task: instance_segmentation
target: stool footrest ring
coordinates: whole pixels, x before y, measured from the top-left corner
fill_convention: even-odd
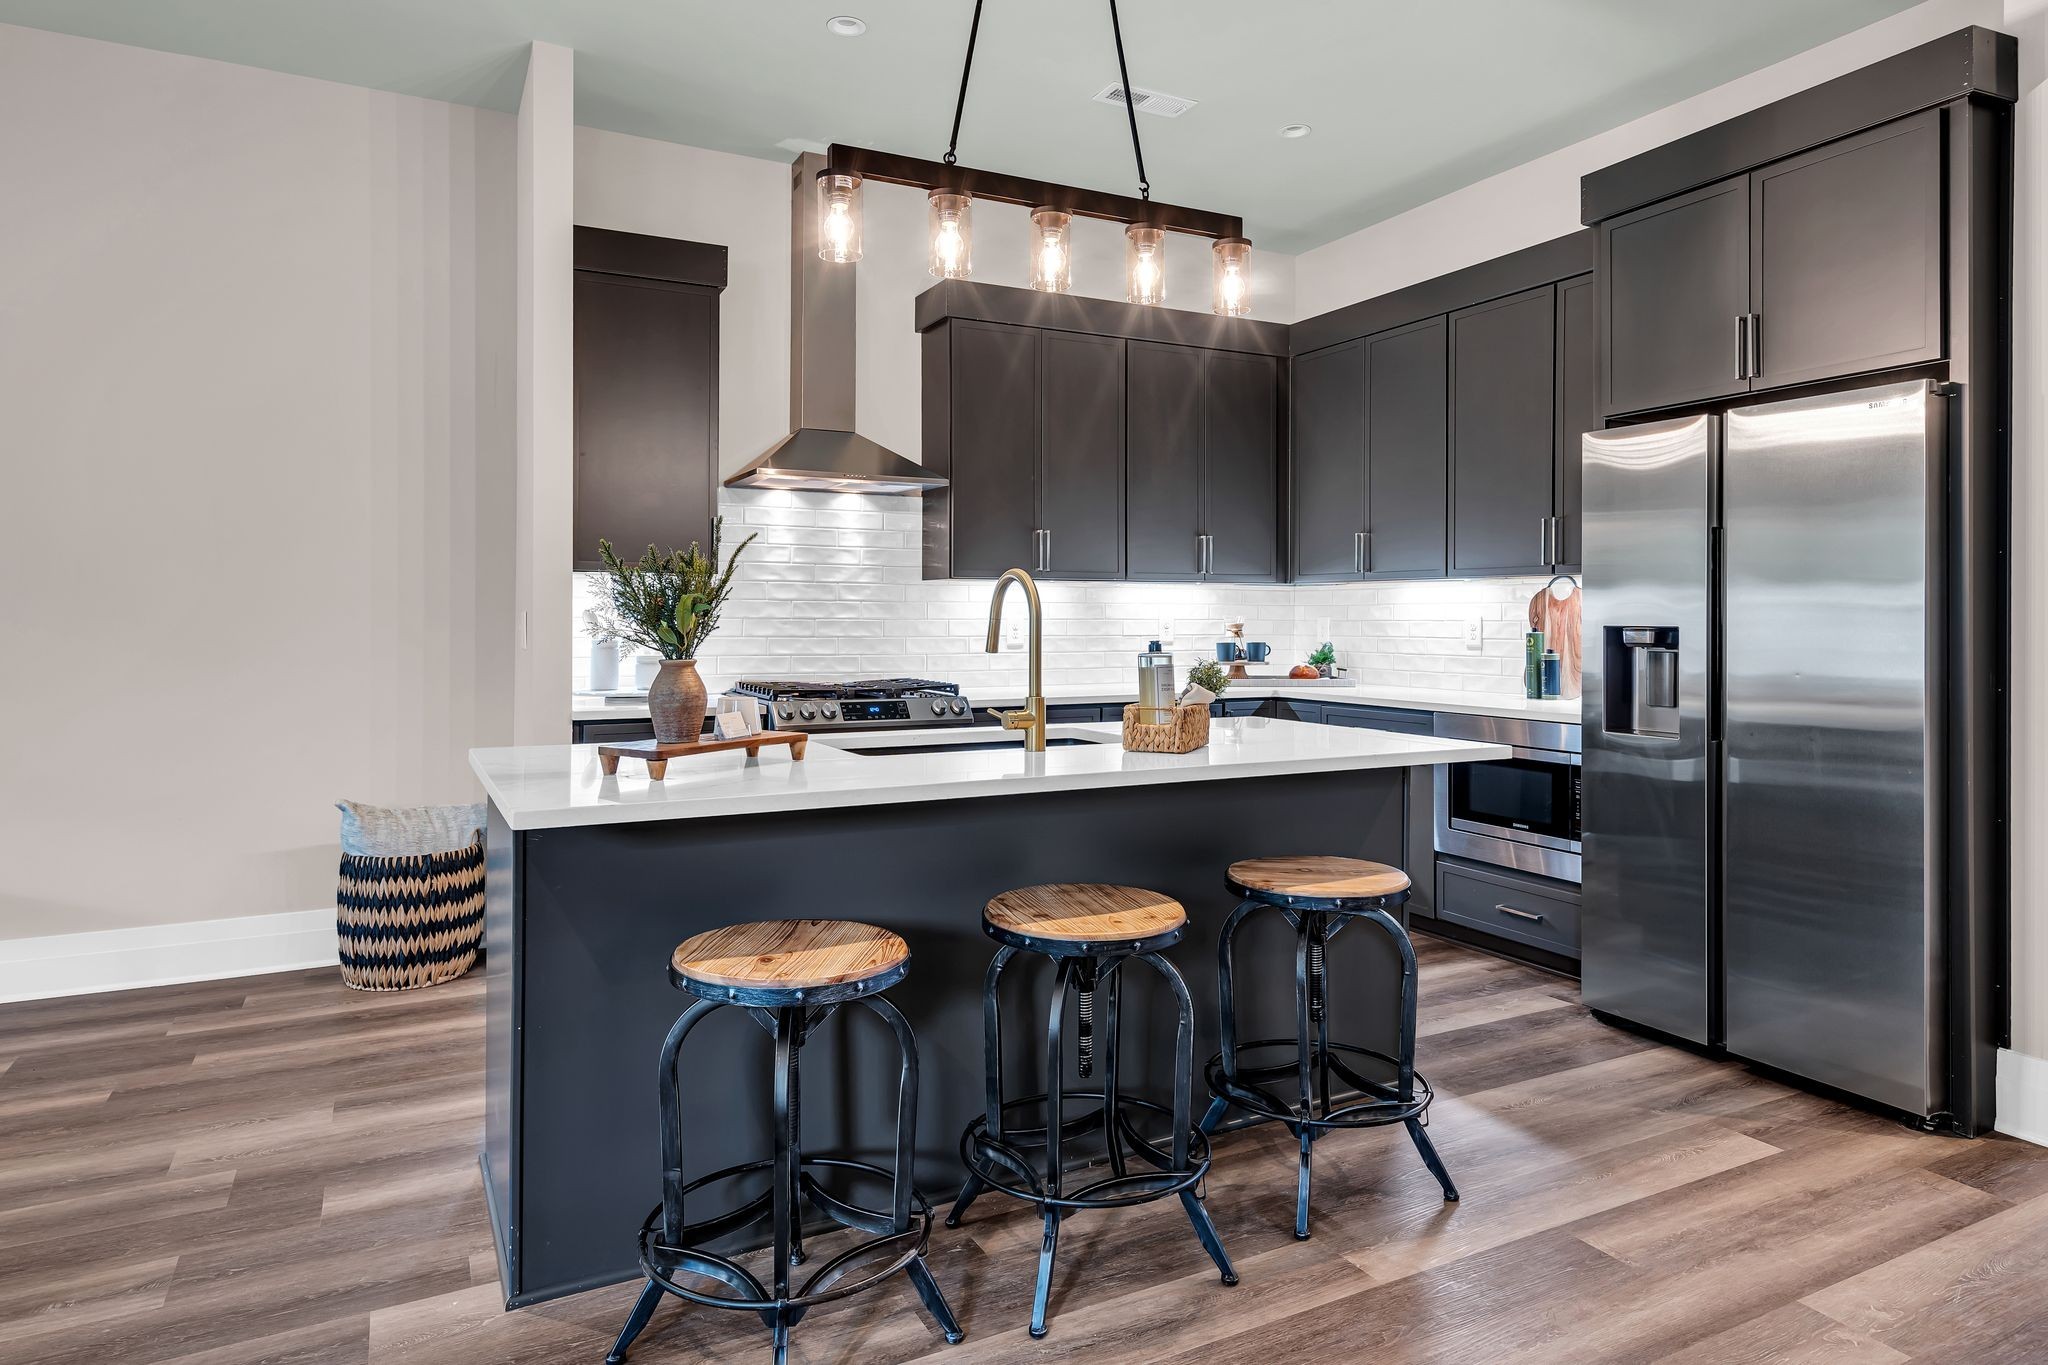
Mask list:
[[[814,1271],[793,1294],[778,1299],[751,1273],[730,1258],[692,1246],[672,1246],[661,1241],[662,1209],[658,1204],[645,1219],[639,1235],[640,1263],[645,1278],[666,1292],[706,1307],[758,1312],[772,1324],[778,1316],[791,1325],[811,1306],[852,1295],[906,1269],[926,1253],[933,1217],[931,1206],[921,1193],[911,1191],[911,1225],[901,1230],[886,1231],[847,1249]],[[847,1160],[805,1157],[800,1162],[803,1188],[815,1206],[842,1225],[861,1232],[891,1223],[890,1215],[861,1208],[826,1194],[808,1174],[812,1168],[850,1170],[888,1181],[893,1173],[879,1166]],[[730,1213],[684,1227],[681,1238],[724,1235],[766,1215],[765,1196],[752,1200]],[[685,1192],[769,1169],[773,1163],[763,1161],[734,1166],[708,1174],[687,1186]],[[838,1277],[845,1265],[895,1243],[903,1244],[885,1264],[854,1277]],[[687,1272],[730,1285],[733,1294],[710,1293],[678,1283],[675,1277]],[[741,1217],[750,1210],[757,1210],[752,1218]]]
[[[1399,1064],[1387,1054],[1357,1045],[1332,1042],[1312,1050],[1312,1062],[1319,1064],[1327,1057],[1331,1069],[1369,1097],[1339,1107],[1322,1116],[1304,1115],[1298,1102],[1287,1102],[1255,1082],[1298,1077],[1298,1062],[1247,1067],[1241,1057],[1236,1073],[1225,1072],[1221,1053],[1211,1058],[1204,1073],[1212,1094],[1257,1117],[1282,1122],[1293,1132],[1375,1127],[1422,1117],[1433,1103],[1434,1093],[1423,1076],[1413,1072],[1413,1094],[1404,1100],[1392,1087],[1365,1079],[1339,1059],[1337,1054]],[[1238,1053],[1261,1048],[1298,1048],[1295,1038],[1240,1041]]]
[[[1000,1141],[988,1133],[986,1115],[977,1117],[963,1130],[959,1150],[964,1164],[988,1188],[1044,1209],[1071,1210],[1126,1207],[1153,1201],[1194,1188],[1211,1166],[1209,1137],[1192,1124],[1189,1131],[1189,1163],[1186,1169],[1172,1169],[1170,1156],[1135,1131],[1125,1110],[1136,1110],[1172,1119],[1172,1111],[1164,1105],[1122,1095],[1118,1096],[1114,1142],[1119,1134],[1131,1152],[1158,1168],[1155,1172],[1111,1176],[1064,1195],[1050,1196],[1025,1151],[1044,1146],[1044,1129],[1008,1130]],[[1062,1133],[1087,1132],[1104,1125],[1101,1110],[1062,1125]],[[1004,1104],[1004,1111],[1044,1104],[1045,1094],[1014,1099]],[[1066,1099],[1104,1101],[1103,1092],[1068,1091]]]

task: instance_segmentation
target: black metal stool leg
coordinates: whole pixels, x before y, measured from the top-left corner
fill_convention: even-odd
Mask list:
[[[985,1080],[985,1113],[987,1135],[995,1142],[1003,1142],[1003,1084],[1001,1022],[999,1002],[999,983],[1004,970],[1016,951],[1005,945],[994,956],[986,973],[984,990]],[[974,1200],[989,1186],[971,1167],[945,1220],[946,1227],[957,1228]]]
[[[1247,899],[1239,904],[1227,918],[1218,939],[1219,1011],[1223,1068],[1226,1074],[1235,1075],[1237,1070],[1237,1035],[1234,996],[1234,937],[1243,920],[1260,906],[1259,902]],[[1229,1101],[1219,1093],[1213,1097],[1200,1125],[1205,1134],[1214,1133],[1230,1107]]]
[[[790,1296],[789,1270],[800,1254],[795,1238],[798,1215],[795,1198],[799,1180],[799,1155],[795,1145],[793,1119],[796,1115],[797,1058],[803,1014],[801,1008],[785,1007],[776,1011],[774,1041],[776,1071],[773,1088],[775,1136],[771,1176],[773,1184],[773,1294],[778,1300]],[[778,1359],[786,1349],[787,1321],[779,1312],[775,1324]]]
[[[1163,955],[1149,954],[1142,957],[1167,979],[1176,1000],[1177,1018],[1174,1088],[1172,1161],[1176,1170],[1188,1170],[1191,1159],[1190,1141],[1194,1055],[1194,1011],[1190,994],[1179,971]],[[1224,1285],[1235,1285],[1239,1280],[1206,1207],[1191,1190],[1182,1190],[1179,1196],[1200,1243],[1216,1265]]]
[[[1127,1173],[1119,1111],[1118,1066],[1121,980],[1120,963],[1112,962],[1106,967],[1098,982],[1104,1010],[1103,1025],[1098,1044],[1103,1073],[1104,1096],[1103,1111],[1104,1135],[1108,1161],[1113,1177],[1124,1177]]]
[[[1064,1009],[1067,994],[1075,975],[1077,958],[1062,958],[1058,964],[1048,1015],[1046,1061],[1047,1090],[1045,1100],[1047,1191],[1055,1199],[1062,1196],[1062,1142],[1064,1123],[1063,1102],[1065,1059]],[[1044,1210],[1044,1227],[1029,1334],[1034,1338],[1045,1337],[1050,1283],[1055,1260],[1061,1212],[1057,1207],[1047,1206]]]
[[[607,1358],[607,1365],[621,1365],[631,1344],[646,1327],[665,1293],[658,1285],[650,1281],[643,1285],[641,1292]]]
[[[1400,953],[1402,965],[1402,1021],[1396,1094],[1404,1101],[1412,1099],[1414,1088],[1414,1056],[1417,1028],[1419,970],[1411,939],[1385,911],[1367,916],[1393,937]],[[1460,1197],[1443,1161],[1429,1138],[1419,1118],[1410,1117],[1404,1125],[1426,1166],[1441,1185],[1446,1202],[1457,1202]]]
[[[914,1036],[907,1021],[893,1003],[879,997],[869,997],[864,1003],[889,1024],[897,1039],[901,1060],[896,1146],[892,1182],[892,1225],[897,1234],[910,1231],[913,1219],[915,1123],[919,1086],[919,1063]],[[921,1253],[906,1265],[907,1273],[924,1306],[949,1343],[958,1344],[965,1336]]]
[[[1311,1024],[1311,915],[1303,912],[1297,922],[1296,966],[1297,1042],[1300,1117],[1305,1120],[1314,1118],[1312,1064],[1315,1053]],[[1296,1216],[1294,1235],[1299,1241],[1309,1239],[1309,1215],[1314,1127],[1305,1122],[1297,1126],[1299,1149]]]

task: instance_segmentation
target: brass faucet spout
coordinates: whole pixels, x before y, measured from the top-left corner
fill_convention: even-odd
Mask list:
[[[991,604],[984,652],[997,653],[1000,647],[1002,608],[1008,589],[1013,582],[1021,585],[1025,595],[1028,619],[1028,693],[1022,710],[997,713],[1005,729],[1027,730],[1025,749],[1031,752],[1042,752],[1046,747],[1046,726],[1042,679],[1042,603],[1035,581],[1023,569],[1011,568],[997,579]]]

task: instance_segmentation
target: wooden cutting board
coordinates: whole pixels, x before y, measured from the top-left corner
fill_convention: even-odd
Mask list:
[[[1543,631],[1546,649],[1554,650],[1559,656],[1561,667],[1560,697],[1564,699],[1580,698],[1582,686],[1582,643],[1581,636],[1582,594],[1575,584],[1562,599],[1554,595],[1547,584],[1533,596],[1529,604],[1528,629]]]

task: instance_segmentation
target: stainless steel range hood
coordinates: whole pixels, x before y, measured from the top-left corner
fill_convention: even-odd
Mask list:
[[[883,495],[913,495],[948,483],[912,461],[853,430],[855,406],[855,281],[852,267],[823,262],[818,255],[815,175],[825,162],[822,156],[806,153],[791,166],[791,407],[793,432],[724,481],[726,486],[848,492]]]

